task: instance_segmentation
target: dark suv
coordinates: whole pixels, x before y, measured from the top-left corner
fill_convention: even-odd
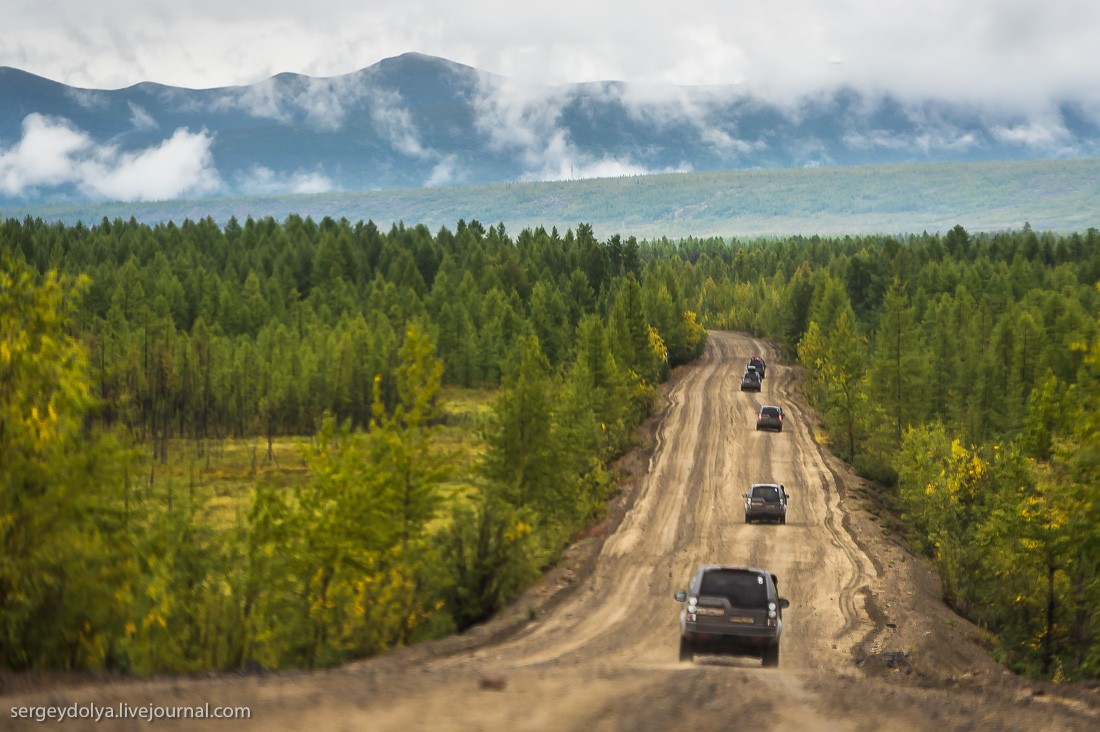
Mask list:
[[[741,391],[754,391],[759,392],[761,389],[761,379],[759,374],[751,368],[743,374],[741,382]]]
[[[789,495],[782,484],[753,484],[743,496],[745,501],[744,508],[745,523],[751,523],[755,521],[774,521],[785,525]]]
[[[718,565],[704,565],[697,570],[687,591],[678,591],[674,599],[686,604],[680,614],[680,661],[691,661],[696,653],[714,653],[760,657],[764,667],[778,666],[780,641],[783,627],[782,611],[789,606],[789,601],[778,596],[776,576],[764,569]]]
[[[765,376],[766,364],[763,358],[758,356],[751,357],[748,365],[754,367],[762,380]]]
[[[765,405],[760,407],[757,415],[756,429],[774,429],[782,433],[784,415],[781,407],[770,405]]]

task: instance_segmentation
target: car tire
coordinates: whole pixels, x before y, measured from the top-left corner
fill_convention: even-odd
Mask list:
[[[785,525],[786,521],[785,517],[781,517],[779,520],[779,523]]]
[[[779,645],[778,644],[765,649],[763,653],[762,662],[763,667],[771,668],[778,667],[779,663]]]
[[[680,637],[679,658],[679,662],[692,662],[694,658],[694,650],[690,642],[686,638]]]
[[[751,524],[752,522],[750,516],[746,513],[744,518],[746,524]]]

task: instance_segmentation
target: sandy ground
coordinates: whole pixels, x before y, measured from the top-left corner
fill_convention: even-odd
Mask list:
[[[781,363],[773,346],[740,334],[715,332],[701,360],[679,372],[665,388],[663,409],[645,427],[646,443],[619,466],[626,476],[605,522],[570,550],[560,566],[500,617],[466,634],[322,672],[143,679],[6,678],[0,699],[0,728],[41,729],[38,723],[11,719],[11,708],[26,705],[220,705],[250,707],[251,720],[63,722],[64,729],[170,729],[231,728],[273,730],[617,730],[729,729],[746,724],[758,730],[1100,730],[1100,690],[1094,685],[1055,685],[1018,679],[987,658],[976,629],[942,605],[934,572],[880,527],[865,501],[861,481],[815,443],[815,415],[800,401],[798,371]],[[781,593],[789,599],[779,669],[763,669],[757,659],[698,656],[693,663],[677,662],[679,604],[672,598],[702,562],[766,567],[778,576]],[[751,482],[783,482],[792,496],[786,525],[744,524],[741,495]],[[750,355],[760,353],[770,363],[761,393],[741,393],[739,377]],[[782,405],[788,416],[782,433],[755,431],[755,412],[761,403]],[[907,651],[912,669],[892,668],[886,660]]]

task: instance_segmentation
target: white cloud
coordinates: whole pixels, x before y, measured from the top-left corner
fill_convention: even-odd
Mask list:
[[[524,168],[521,179],[532,180],[562,180],[644,174],[654,172],[669,172],[668,169],[656,171],[634,162],[627,157],[616,158],[610,157],[595,158],[578,149],[569,138],[568,130],[559,123],[564,106],[569,102],[568,91],[562,88],[536,86],[498,79],[483,74],[473,102],[477,119],[476,124],[479,131],[487,137],[489,149],[517,155]]]
[[[149,130],[157,128],[157,124],[154,118],[145,110],[132,102],[128,102],[131,113],[131,123],[136,130]]]
[[[424,183],[424,187],[435,187],[459,183],[462,181],[462,176],[456,169],[454,156],[446,156],[436,164],[428,178]]]
[[[64,91],[65,95],[82,107],[86,109],[105,109],[109,104],[109,96],[101,91],[66,87]]]
[[[206,133],[193,133],[181,128],[158,146],[134,153],[120,153],[112,147],[97,147],[92,155],[77,164],[79,187],[93,197],[103,197],[126,201],[141,200],[165,200],[214,193],[220,189],[220,182],[214,169],[210,147],[213,138]]]
[[[490,150],[517,154],[525,170],[521,178],[540,180],[565,179],[573,177],[578,163],[578,154],[568,137],[567,132],[558,123],[566,99],[562,91],[547,87],[539,87],[507,81],[499,81],[483,75],[474,102],[477,129],[486,136]]]
[[[255,166],[239,178],[241,191],[249,195],[313,194],[333,191],[337,188],[330,179],[320,172],[296,171],[290,174],[279,174],[264,166]]]
[[[12,196],[21,196],[34,193],[41,189],[72,185],[89,197],[100,199],[135,200],[159,200],[214,193],[222,188],[209,151],[213,137],[205,132],[193,133],[181,128],[159,145],[135,152],[122,152],[114,145],[99,145],[87,134],[73,127],[67,120],[32,114],[24,118],[22,139],[10,149],[0,149],[0,191]]]
[[[557,124],[566,98],[564,90],[496,79],[483,74],[473,102],[476,116],[475,124],[480,131],[487,135],[491,150],[520,150],[526,162],[533,164],[543,157],[555,134],[561,132]]]
[[[1056,149],[1066,144],[1073,137],[1060,122],[1032,121],[1015,125],[1000,125],[992,127],[990,131],[995,138],[1002,142],[1033,148]]]
[[[307,122],[318,129],[333,130],[339,129],[344,123],[347,113],[345,105],[356,102],[364,89],[349,79],[315,79],[311,78],[307,82],[292,99],[292,104],[305,112]]]
[[[226,91],[222,97],[213,103],[214,111],[218,111],[230,109],[240,109],[255,117],[277,120],[283,122],[288,122],[290,118],[289,110],[284,109],[284,100],[281,86],[273,79],[267,79],[249,86],[242,91],[235,89]]]
[[[9,195],[22,195],[25,191],[42,186],[55,186],[74,181],[76,177],[76,156],[91,147],[91,140],[83,133],[75,129],[64,120],[57,120],[33,113],[23,120],[23,138],[9,150],[0,149],[0,190]]]
[[[748,140],[737,137],[726,128],[731,122],[727,119],[716,119],[716,109],[726,109],[744,95],[740,90],[727,88],[693,88],[671,85],[638,84],[634,85],[606,85],[605,90],[608,96],[619,101],[633,118],[661,127],[688,125],[695,129],[699,138],[719,154],[736,157],[765,149],[768,144],[762,140]]]
[[[244,88],[232,88],[221,93],[212,104],[213,111],[240,110],[251,116],[274,120],[287,124],[300,117],[311,127],[321,130],[336,130],[342,128],[347,116],[347,107],[355,103],[369,91],[352,78],[315,78],[300,76],[293,79],[268,78]]]
[[[408,110],[402,106],[402,99],[398,92],[386,90],[376,90],[371,95],[371,116],[376,128],[382,136],[388,140],[393,147],[403,154],[418,158],[430,158],[434,154],[422,146],[414,123]]]

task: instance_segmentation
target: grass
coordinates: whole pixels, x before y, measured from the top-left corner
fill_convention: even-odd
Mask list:
[[[276,437],[269,445],[266,437],[208,439],[200,441],[180,438],[169,441],[166,460],[155,460],[150,445],[141,446],[140,479],[131,481],[133,489],[174,510],[190,505],[205,525],[217,531],[228,531],[244,520],[255,487],[261,483],[287,489],[308,483],[310,476],[301,451],[313,439],[312,435]],[[434,436],[433,448],[451,456],[455,470],[453,477],[443,485],[441,499],[445,502],[470,491],[472,484],[470,478],[484,449],[480,435],[482,426],[490,413],[494,390],[447,387],[441,395],[443,417]]]

